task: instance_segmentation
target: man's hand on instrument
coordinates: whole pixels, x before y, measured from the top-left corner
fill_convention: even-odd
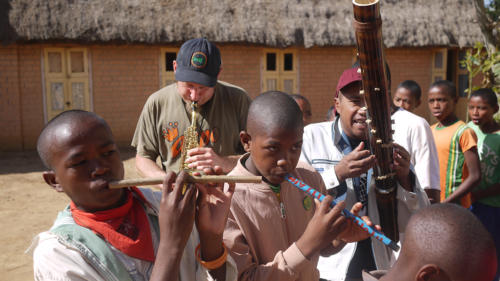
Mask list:
[[[174,172],[169,172],[166,176],[163,183],[162,194],[159,214],[160,244],[165,243],[172,247],[172,251],[183,251],[191,232],[195,218],[196,200],[196,188],[188,188],[185,194],[182,196],[182,190],[187,174],[183,171],[177,176]]]
[[[396,174],[398,181],[405,189],[409,190],[413,190],[410,174],[410,161],[411,157],[409,153],[401,146],[393,142],[394,147],[393,152],[393,157],[394,159],[393,164],[393,168]]]
[[[214,152],[213,148],[209,147],[199,147],[190,149],[187,153],[186,163],[188,163],[188,168],[196,170],[202,170],[205,168],[212,168],[216,166],[221,167],[223,172],[227,173],[233,168],[235,163],[226,157],[219,156],[218,154]]]
[[[344,156],[340,162],[335,166],[335,173],[340,183],[346,180],[344,179],[357,177],[367,172],[371,168],[375,165],[376,161],[375,156],[371,154],[369,150],[364,149],[364,143],[360,141],[360,144],[349,154]]]
[[[196,224],[200,234],[205,233],[209,235],[222,235],[224,230],[229,212],[231,201],[235,188],[235,184],[228,184],[221,183],[217,184],[195,184],[200,192],[198,196],[196,219]],[[216,166],[213,168],[207,168],[203,169],[204,175],[221,175],[222,171],[221,167]],[[223,189],[227,186],[226,190]]]

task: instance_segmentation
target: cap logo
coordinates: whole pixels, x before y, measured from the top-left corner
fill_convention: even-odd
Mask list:
[[[200,69],[205,67],[207,63],[207,56],[202,52],[194,52],[191,58],[191,65],[196,68]]]

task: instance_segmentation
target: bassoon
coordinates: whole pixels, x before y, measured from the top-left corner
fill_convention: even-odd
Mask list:
[[[375,180],[376,200],[382,229],[386,235],[394,241],[399,241],[399,234],[397,222],[397,205],[396,200],[397,186],[395,174],[391,167],[393,160],[393,154],[390,101],[385,65],[384,49],[382,43],[382,22],[380,14],[380,5],[379,0],[353,0],[354,25],[362,82],[362,89],[360,93],[364,97],[367,111],[368,139],[372,153],[377,157],[377,163],[373,169],[373,176]]]

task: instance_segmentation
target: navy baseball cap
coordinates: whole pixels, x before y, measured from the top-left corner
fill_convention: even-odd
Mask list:
[[[177,81],[198,83],[205,86],[212,87],[216,85],[217,79],[220,69],[221,62],[220,51],[215,45],[204,38],[197,38],[186,41],[181,47],[176,58],[177,67],[175,73],[175,78]]]

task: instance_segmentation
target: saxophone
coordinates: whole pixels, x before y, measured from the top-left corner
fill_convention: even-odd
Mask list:
[[[385,234],[394,241],[399,241],[399,234],[397,222],[397,204],[396,200],[397,184],[394,171],[390,168],[393,161],[393,152],[390,103],[390,98],[388,92],[384,51],[382,44],[382,25],[379,0],[353,0],[354,24],[360,68],[362,79],[362,88],[360,92],[364,97],[367,109],[368,137],[371,151],[377,157],[377,163],[373,170],[373,176],[375,180],[376,200],[380,218],[380,224]]]
[[[180,168],[179,171],[184,170],[188,172],[191,175],[194,170],[190,169],[185,161],[187,157],[187,153],[190,149],[198,147],[198,141],[197,124],[196,120],[198,115],[197,110],[197,102],[191,102],[191,123],[189,127],[185,130],[184,135],[184,139],[181,152]],[[185,192],[187,187],[187,183],[185,183],[182,190],[182,194],[186,193]]]
[[[184,133],[184,139],[181,152],[180,166],[179,171],[183,170],[187,171],[189,175],[182,188],[182,194],[184,194],[187,188],[187,183],[205,183],[203,184],[212,183],[259,183],[262,181],[262,177],[258,176],[237,176],[215,175],[204,175],[199,171],[200,175],[193,176],[193,173],[197,171],[197,170],[189,168],[187,163],[185,163],[188,150],[198,147],[199,143],[198,139],[197,126],[198,110],[197,102],[193,102],[191,105],[192,112],[191,113],[191,123]],[[109,182],[109,188],[126,188],[131,186],[144,185],[155,185],[163,183],[164,177],[157,177],[153,178],[129,179],[124,180]]]

